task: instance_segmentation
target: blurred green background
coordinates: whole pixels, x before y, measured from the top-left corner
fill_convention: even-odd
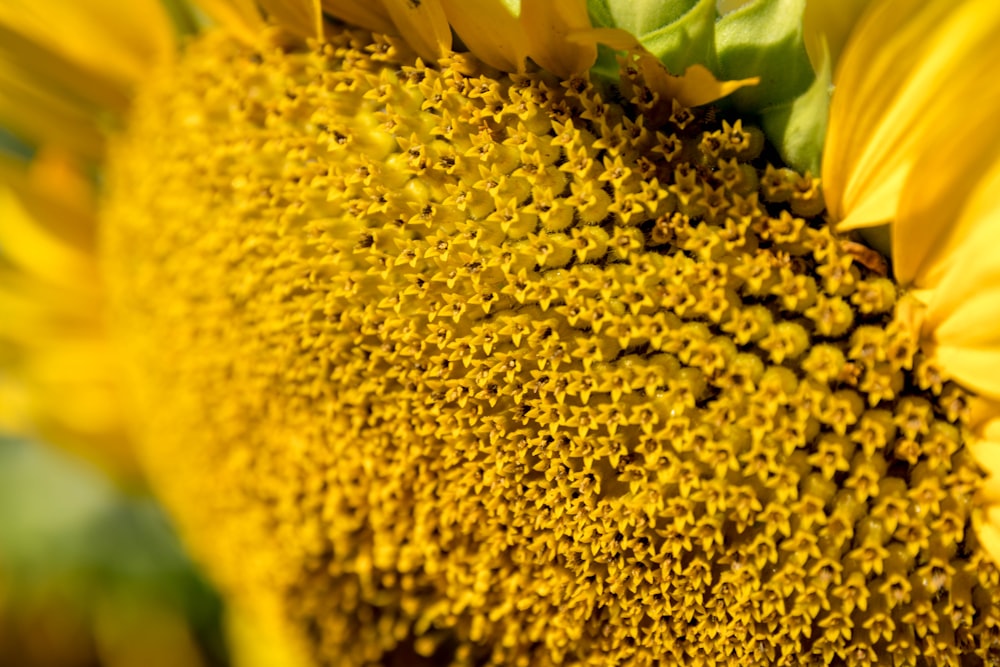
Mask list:
[[[20,440],[0,439],[0,667],[225,667],[228,663],[223,639],[220,602],[185,555],[164,515],[151,498],[125,493],[85,463],[43,445]]]

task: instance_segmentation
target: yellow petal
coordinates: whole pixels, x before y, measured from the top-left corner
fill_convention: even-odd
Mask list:
[[[520,20],[528,40],[530,57],[542,67],[564,78],[583,73],[593,65],[597,57],[596,45],[568,39],[572,33],[591,29],[591,24],[585,0],[522,0]]]
[[[107,112],[122,113],[126,107],[131,86],[146,76],[156,63],[170,57],[174,47],[172,26],[157,0],[143,0],[119,5],[105,0],[83,3],[66,0],[9,0],[0,4],[0,123],[36,142],[60,145],[89,159],[97,160],[103,154],[103,137],[98,125],[106,122]]]
[[[945,127],[929,140],[930,146],[914,164],[913,173],[901,195],[897,219],[892,226],[892,248],[895,274],[901,284],[922,289],[935,288],[952,269],[957,271],[952,281],[977,281],[969,272],[970,267],[955,266],[963,252],[977,253],[992,246],[1000,230],[1000,217],[996,195],[1000,188],[1000,131],[995,118],[995,109],[1000,108],[1000,96],[993,100],[979,98],[967,114],[964,126],[960,128]],[[976,248],[970,238],[973,234],[986,244],[984,248]]]
[[[128,97],[128,86],[105,76],[99,71],[92,71],[24,35],[0,22],[0,60],[8,71],[19,72],[20,76],[38,86],[58,94],[62,93],[86,104],[120,113],[126,108]]]
[[[614,28],[589,28],[571,32],[568,38],[571,42],[592,45],[603,44],[617,51],[645,51],[638,39],[633,35],[625,30]]]
[[[320,0],[259,0],[260,4],[277,23],[300,37],[314,37],[318,39],[323,39],[323,21]]]
[[[4,163],[5,182],[26,187],[17,197],[7,186],[0,190],[0,311],[0,378],[4,395],[15,398],[16,404],[0,401],[0,427],[27,431],[81,454],[121,479],[138,478],[137,465],[125,434],[116,355],[109,345],[102,321],[102,292],[95,259],[89,249],[67,242],[58,226],[41,225],[26,204],[30,202],[46,214],[68,213],[84,234],[93,233],[93,194],[88,180],[60,153],[43,152],[31,171],[18,175],[14,164]]]
[[[1000,235],[1000,202],[995,194],[1000,191],[1000,132],[994,126],[993,110],[1000,104],[1000,100],[970,109],[967,124],[962,130],[934,137],[933,146],[914,164],[914,173],[903,190],[897,219],[892,228],[895,271],[900,282],[915,289],[924,305],[921,327],[938,363],[949,375],[986,396],[1000,397],[1000,277],[1000,253],[996,242]]]
[[[383,3],[399,33],[421,58],[431,62],[435,62],[450,52],[452,36],[448,21],[440,0],[421,0],[417,3],[410,0],[383,0]]]
[[[499,0],[483,0],[472,5],[465,0],[442,0],[448,19],[468,49],[481,60],[498,69],[505,71],[524,71],[526,58],[528,57],[528,39],[518,18]]]
[[[398,34],[389,14],[381,3],[376,1],[360,3],[355,0],[322,0],[322,9],[329,14],[351,25],[357,26],[373,32],[390,35]]]
[[[970,446],[974,449],[981,445],[984,451],[988,445],[990,451],[981,453],[982,459],[979,454],[974,454],[977,461],[986,472],[990,474],[989,478],[984,481],[977,498],[987,504],[1000,504],[1000,482],[993,473],[1000,470],[997,466],[1000,462],[997,452],[1000,447],[1000,442],[993,442],[974,443]]]
[[[980,100],[985,90],[998,86],[993,68],[1000,54],[1000,4],[990,0],[883,0],[874,4],[861,20],[846,49],[835,77],[829,127],[823,162],[824,191],[829,211],[841,230],[883,224],[896,217],[901,192],[923,150],[929,149],[929,139],[943,128],[961,128],[970,100]]]
[[[759,83],[759,76],[740,80],[720,81],[703,65],[696,64],[689,66],[681,76],[668,75],[668,98],[676,99],[683,106],[691,107],[704,105],[722,98],[740,88]]]
[[[0,23],[32,40],[64,58],[120,82],[135,83],[148,75],[150,65],[172,53],[174,48],[174,29],[159,0],[131,0],[124,2],[109,0],[5,0],[0,6]]]
[[[0,227],[0,247],[6,260],[21,269],[42,279],[49,284],[60,285],[72,289],[78,286],[81,276],[90,276],[91,281],[96,278],[93,272],[93,258],[80,250],[69,245],[57,237],[49,233],[30,216],[20,200],[9,189],[5,188],[0,191],[0,209],[3,213],[3,223]]]
[[[22,161],[0,153],[0,182],[7,184],[18,197],[27,213],[48,233],[75,248],[91,253],[94,249],[96,227],[94,213],[96,206],[92,183],[82,172],[75,160],[64,152],[50,149],[41,149],[29,167]]]
[[[988,397],[1000,400],[1000,317],[1000,258],[995,236],[1000,227],[1000,206],[995,206],[992,217],[980,219],[981,225],[956,248],[952,266],[941,276],[941,281],[930,293],[924,328],[932,342],[934,357],[947,373],[963,384]]]
[[[259,39],[266,26],[263,18],[254,0],[199,0],[198,4],[215,20],[244,42],[253,43]]]
[[[0,61],[0,124],[37,143],[58,145],[86,159],[95,161],[100,159],[104,152],[104,137],[97,125],[93,109],[37,86],[21,72],[15,72],[8,69]]]

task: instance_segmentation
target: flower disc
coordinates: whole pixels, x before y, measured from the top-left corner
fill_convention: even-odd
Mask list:
[[[823,221],[818,182],[762,160],[761,132],[707,110],[689,110],[655,98],[629,67],[608,102],[589,81],[496,73],[464,56],[427,68],[393,41],[347,31],[316,50],[288,48],[256,53],[220,37],[200,37],[177,68],[147,83],[126,136],[116,145],[103,221],[103,258],[122,343],[133,364],[136,421],[149,473],[204,562],[232,598],[282,626],[321,665],[394,664],[419,654],[438,664],[830,664],[876,664],[890,652],[902,664],[998,658],[998,572],[978,548],[971,521],[982,476],[962,442],[969,398],[918,353],[915,341],[892,319],[898,291],[864,249],[835,235]]]

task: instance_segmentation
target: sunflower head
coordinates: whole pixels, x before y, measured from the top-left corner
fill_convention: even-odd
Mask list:
[[[720,15],[715,2],[640,3],[640,12],[611,1],[460,4],[446,0],[355,2],[206,1],[221,28],[199,35],[143,82],[103,167],[98,259],[137,448],[156,491],[178,519],[192,547],[239,611],[234,632],[260,636],[290,664],[655,664],[693,660],[747,664],[876,664],[889,652],[901,663],[990,661],[997,655],[1000,612],[990,443],[996,429],[993,383],[972,362],[992,359],[960,325],[983,320],[965,282],[946,270],[962,260],[985,276],[995,264],[981,251],[993,175],[969,185],[952,174],[920,192],[910,182],[912,128],[885,122],[872,96],[902,110],[929,68],[952,71],[951,61],[912,55],[921,37],[989,18],[977,31],[981,47],[998,14],[971,0],[957,8],[882,0],[866,16],[840,61],[828,134],[825,113],[838,41],[816,37],[816,18],[803,23],[804,3],[754,1]],[[931,261],[896,251],[893,264],[846,231],[862,219],[892,220],[896,249],[923,209],[946,191],[957,195],[941,261],[930,272]],[[874,25],[902,7],[913,14],[911,27],[879,60]],[[978,147],[955,155],[983,167],[996,155]]]

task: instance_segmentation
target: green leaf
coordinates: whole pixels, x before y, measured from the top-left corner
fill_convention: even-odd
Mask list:
[[[617,27],[609,6],[609,0],[588,0],[587,6],[592,25],[595,27]]]
[[[760,76],[760,84],[738,90],[729,98],[737,109],[747,112],[758,112],[772,106],[789,102],[807,90],[816,78],[804,45],[802,31],[803,16],[806,0],[755,0],[723,17],[716,26],[716,47],[718,55],[719,73],[724,79],[738,79]]]
[[[592,22],[597,27],[611,27],[623,29],[635,36],[648,50],[658,57],[672,73],[679,74],[692,64],[700,63],[714,70],[716,66],[715,43],[716,1],[710,0],[589,0],[588,7]]]
[[[826,131],[832,78],[829,54],[825,51],[822,65],[813,82],[803,94],[788,102],[766,109],[762,114],[763,129],[770,140],[778,149],[785,163],[801,172],[808,171],[817,176],[820,171],[822,150]]]
[[[598,44],[598,56],[595,64],[591,67],[590,72],[600,80],[604,80],[617,83],[620,79],[620,70],[616,52],[612,49],[602,44]]]
[[[677,20],[697,4],[697,0],[592,0],[589,4],[590,11],[604,18],[603,26],[621,28],[640,38],[644,35],[670,24]]]
[[[716,0],[699,0],[689,11],[672,23],[644,35],[640,39],[644,46],[660,59],[672,74],[682,74],[691,64],[702,64],[714,72],[718,71],[718,64],[715,44],[716,16]]]

